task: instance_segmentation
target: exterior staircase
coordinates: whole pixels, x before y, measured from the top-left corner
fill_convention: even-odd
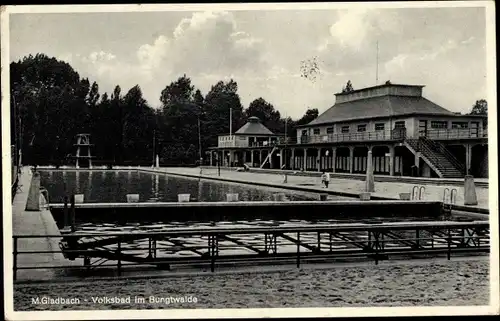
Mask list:
[[[270,152],[266,157],[260,166],[261,169],[264,168],[265,164],[269,161],[275,151],[276,151],[277,147],[278,146],[274,146],[272,150]]]
[[[418,139],[406,139],[404,142],[405,146],[416,155],[419,151],[421,157],[437,174],[440,178],[460,178],[464,177],[465,170],[465,166],[459,161],[447,150],[445,146],[438,142],[429,139],[425,137],[421,137]]]

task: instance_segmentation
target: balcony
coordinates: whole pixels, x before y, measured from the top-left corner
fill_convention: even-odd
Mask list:
[[[244,147],[248,147],[248,142],[245,140],[228,140],[226,141],[219,141],[218,146],[220,148],[225,148]]]
[[[403,140],[406,136],[406,128],[400,128],[402,129],[385,130],[369,132],[341,133],[322,135],[302,136],[297,144],[318,144],[325,143],[348,142],[380,141],[397,140]],[[294,142],[288,142],[293,144],[297,143],[296,141]]]
[[[260,138],[256,141],[249,141],[247,137],[242,137],[234,136],[230,139],[219,140],[218,144],[218,148],[237,148],[260,147],[272,147],[279,144],[284,143],[284,137],[280,136],[274,136],[270,139],[265,138],[263,139]]]
[[[465,128],[461,129],[433,129],[425,131],[420,131],[418,136],[425,137],[435,140],[445,140],[464,139],[468,139],[487,138],[487,131],[482,129],[474,128]]]

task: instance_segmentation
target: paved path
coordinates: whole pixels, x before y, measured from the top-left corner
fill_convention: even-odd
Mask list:
[[[406,182],[410,184],[420,184],[443,185],[448,185],[459,186],[463,185],[464,179],[462,178],[439,178],[421,177],[399,176],[394,176],[375,174],[374,178],[376,182]],[[250,168],[250,172],[276,174],[283,174],[286,172],[290,174],[295,173],[296,176],[320,177],[322,173],[318,171],[281,170],[275,169],[262,169],[253,167],[255,168]],[[330,172],[331,178],[346,179],[355,179],[364,181],[366,175],[357,173],[349,174],[351,173],[336,173]],[[486,188],[488,187],[489,182],[489,178],[473,178],[476,184]],[[235,167],[221,167],[221,169],[232,171],[236,169]],[[203,166],[207,169],[215,169],[215,166]]]
[[[242,172],[221,170],[221,178],[234,179],[247,181],[248,183],[257,182],[262,182],[283,185],[283,175],[266,173]],[[390,198],[399,199],[399,193],[410,192],[415,184],[388,182],[375,182],[375,194]],[[457,189],[457,199],[456,204],[460,205],[464,205],[464,191],[463,187],[440,185],[418,185],[425,186],[424,200],[442,201],[445,188],[453,189]],[[365,187],[365,182],[360,180],[332,178],[328,189],[332,191],[343,192],[348,192],[357,194],[363,192]],[[288,175],[288,181],[287,185],[301,186],[305,186],[317,189],[318,192],[325,191],[322,187],[320,178],[313,177]],[[489,188],[476,188],[478,203],[477,207],[489,209],[488,199],[489,193]],[[161,171],[174,174],[178,174],[199,175],[200,169],[198,168],[160,168]],[[217,169],[203,169],[202,174],[208,176],[217,176]]]
[[[41,211],[26,211],[25,209],[33,174],[29,167],[23,167],[19,180],[19,188],[15,196],[12,207],[12,221],[13,235],[59,235],[60,233],[49,209],[46,208],[44,196],[40,195]],[[17,265],[20,267],[26,266],[61,265],[79,264],[81,263],[64,259],[61,253],[41,253],[39,254],[18,254],[17,259]],[[17,240],[17,249],[19,252],[24,251],[59,251],[59,238],[21,238]],[[17,275],[17,279],[40,279],[53,278],[61,272],[57,270],[36,270],[18,270]]]

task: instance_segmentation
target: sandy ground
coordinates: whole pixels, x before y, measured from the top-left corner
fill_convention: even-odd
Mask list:
[[[471,259],[464,258],[448,261],[444,260],[395,262],[379,265],[335,266],[319,269],[304,268],[262,273],[252,272],[195,275],[150,279],[112,279],[108,280],[15,285],[14,296],[15,310],[91,310],[114,309],[241,308],[318,307],[418,306],[461,305],[487,305],[489,300],[489,261],[486,257]],[[79,298],[80,304],[53,305],[33,304],[31,299],[44,296],[55,298]],[[131,303],[118,304],[93,303],[92,297],[118,297],[124,299],[131,296]],[[167,299],[160,303],[149,303],[150,297]],[[190,296],[192,302],[172,302],[173,298],[183,298],[187,301]],[[134,303],[134,297],[145,297],[145,303]]]
[[[249,182],[265,182],[283,185],[283,175],[264,173],[253,173],[221,170],[221,177],[230,179],[232,178]],[[415,184],[388,182],[375,182],[375,194],[392,198],[399,199],[399,193],[410,193]],[[463,187],[440,185],[417,185],[420,186],[425,186],[424,200],[429,200],[442,201],[444,192],[447,187],[449,190],[456,189],[457,191],[456,204],[464,205],[464,191]],[[350,192],[359,194],[365,190],[365,182],[360,180],[331,178],[329,189],[333,191]],[[321,179],[317,177],[298,176],[288,175],[288,181],[287,185],[306,185],[310,187],[322,188]],[[489,207],[489,188],[476,188],[476,192],[478,201],[478,207],[485,208]],[[161,168],[160,170],[169,173],[173,173],[198,175],[200,170],[197,168]],[[203,169],[203,175],[212,176],[217,176],[217,169]]]

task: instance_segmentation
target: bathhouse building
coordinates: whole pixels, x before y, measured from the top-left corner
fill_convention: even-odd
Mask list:
[[[226,153],[230,165],[235,166],[245,163],[253,167],[315,171],[324,171],[357,174],[366,173],[367,155],[372,154],[375,174],[386,175],[458,178],[468,174],[477,177],[488,177],[488,144],[486,124],[486,116],[461,115],[450,111],[423,97],[423,86],[395,84],[388,82],[381,85],[335,94],[335,104],[311,122],[296,129],[296,137],[285,140],[283,136],[274,134],[262,125],[257,118],[252,119],[230,138],[219,136],[219,146],[212,150],[217,153]]]

